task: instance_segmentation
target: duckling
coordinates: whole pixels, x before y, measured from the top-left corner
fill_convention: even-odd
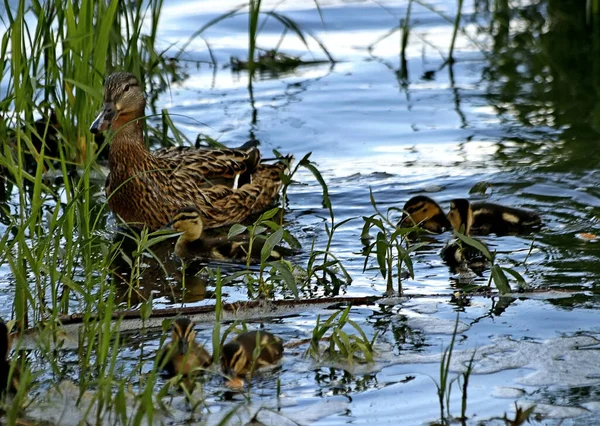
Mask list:
[[[180,317],[173,322],[172,329],[172,336],[171,341],[165,346],[160,355],[160,365],[164,364],[164,357],[169,357],[164,367],[170,375],[174,376],[179,374],[186,376],[194,373],[200,368],[205,368],[211,365],[212,361],[212,357],[203,346],[195,342],[196,334],[194,330],[194,324],[188,317]]]
[[[187,262],[200,259],[229,260],[246,260],[250,247],[248,239],[241,234],[230,239],[224,237],[203,237],[204,226],[200,210],[193,206],[189,206],[179,211],[172,222],[173,227],[176,231],[184,233],[178,238],[175,247],[175,253],[182,261]],[[253,243],[251,250],[251,259],[252,263],[260,262],[261,251],[265,243],[265,239],[256,239]],[[270,260],[276,260],[286,256],[296,254],[294,250],[276,245],[270,253]]]
[[[281,175],[287,172],[293,157],[289,156],[271,165],[262,163],[260,153],[255,146],[245,146],[239,149],[216,149],[184,147],[163,148],[152,152],[145,145],[143,127],[146,102],[140,83],[134,74],[119,72],[107,77],[104,88],[104,107],[89,130],[95,134],[111,129],[114,134],[109,150],[109,173],[106,183],[106,192],[109,208],[125,222],[155,230],[167,224],[179,210],[192,203],[201,210],[204,227],[208,229],[241,222],[251,214],[265,209],[277,199],[282,185]]]
[[[473,270],[483,271],[487,264],[487,260],[481,251],[476,248],[466,244],[455,238],[448,243],[441,251],[441,257],[450,267],[457,267],[465,265],[469,266]],[[451,207],[448,215],[448,219],[455,231],[470,237],[473,223],[473,213],[467,200],[459,199],[451,200]],[[483,242],[476,240],[481,244],[485,246]]]
[[[233,377],[244,375],[250,373],[251,376],[257,368],[274,364],[283,357],[283,343],[280,338],[266,331],[258,330],[241,333],[234,337],[230,342],[223,346],[222,351],[221,360],[222,368],[226,375]]]
[[[470,203],[467,199],[452,199],[448,219],[454,229],[458,231],[462,223],[466,226],[464,233],[467,235],[487,235],[493,233],[498,235],[517,234],[526,233],[541,227],[542,223],[541,217],[537,213],[530,211],[491,203],[483,202]]]
[[[440,206],[432,199],[426,196],[420,195],[412,198],[406,202],[403,208],[403,214],[399,226],[409,227],[415,225],[417,225],[431,232],[439,234],[451,229],[451,225],[447,217]]]
[[[8,357],[11,347],[11,334],[5,323],[0,321],[0,354],[2,354],[2,358],[0,358],[0,394],[3,394],[7,390],[11,392],[17,392],[19,385],[19,371],[16,365],[13,371],[13,373],[9,384],[9,380],[11,365],[10,361]]]
[[[483,254],[483,253],[474,247],[470,246],[455,238],[448,243],[441,251],[440,255],[445,263],[450,267],[455,268],[467,266],[472,270],[478,273],[484,271],[488,266],[488,261]],[[482,241],[477,240],[480,244],[485,245]]]

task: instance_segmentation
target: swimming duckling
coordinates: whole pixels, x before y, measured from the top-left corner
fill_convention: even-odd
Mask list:
[[[169,357],[164,367],[170,375],[174,376],[180,374],[184,376],[192,374],[200,368],[205,368],[211,365],[212,361],[212,357],[203,346],[195,342],[196,334],[194,330],[194,324],[188,317],[180,317],[173,322],[172,329],[172,340],[164,348],[160,356],[162,361],[159,363],[162,364],[165,356]]]
[[[440,255],[446,264],[452,268],[463,267],[467,267],[477,273],[481,272],[487,268],[489,263],[481,251],[455,238],[448,243],[441,251]],[[485,246],[483,242],[476,240],[480,243]]]
[[[258,330],[241,333],[236,336],[222,348],[221,360],[222,368],[226,375],[233,377],[244,375],[249,373],[252,375],[257,368],[274,364],[283,357],[283,343],[280,338],[266,331]]]
[[[18,390],[19,380],[19,371],[16,365],[13,371],[13,373],[9,384],[9,380],[11,365],[10,361],[8,357],[11,347],[11,334],[4,322],[0,322],[0,354],[2,354],[2,358],[0,358],[0,394],[3,394],[7,390],[10,392],[15,392]]]
[[[541,227],[542,223],[541,217],[536,213],[531,211],[485,202],[470,203],[467,199],[452,199],[448,218],[454,229],[458,231],[461,224],[465,224],[466,228],[463,233],[477,235],[487,235],[493,233],[498,235],[517,234],[526,233]]]
[[[442,259],[451,267],[457,267],[465,265],[469,266],[473,270],[484,270],[487,264],[487,260],[481,251],[455,238],[451,241],[442,249],[441,254]],[[448,219],[451,224],[454,231],[469,236],[472,230],[474,216],[470,205],[468,201],[463,199],[456,199],[451,201],[451,207],[448,215]],[[476,241],[485,246],[484,242]]]
[[[441,207],[432,199],[426,196],[420,195],[412,198],[406,202],[403,208],[404,212],[401,220],[399,226],[404,227],[409,227],[417,225],[431,232],[439,234],[451,229],[451,224]]]
[[[240,234],[230,239],[223,237],[203,237],[203,223],[200,210],[194,206],[190,206],[179,211],[172,222],[173,229],[183,233],[178,239],[175,246],[175,254],[186,263],[198,259],[231,260],[246,260],[250,246],[248,238]],[[265,239],[255,239],[251,248],[251,263],[260,263],[261,251],[265,243]],[[269,260],[276,260],[296,253],[294,250],[279,246],[275,246],[271,251]]]

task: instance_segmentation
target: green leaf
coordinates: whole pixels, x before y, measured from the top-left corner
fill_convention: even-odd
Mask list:
[[[365,222],[365,226],[369,225],[368,226],[368,230],[369,229],[373,226],[377,226],[380,230],[384,231],[385,227],[383,223],[380,219],[376,219],[375,217],[366,217],[362,216]],[[363,227],[363,234],[364,232],[365,231]]]
[[[301,243],[287,230],[284,231],[283,239],[289,244],[292,249],[301,249],[302,247]]]
[[[276,207],[272,209],[267,211],[260,216],[257,222],[257,223],[261,223],[264,221],[272,218],[279,213],[280,209],[279,207]]]
[[[266,226],[272,230],[273,231],[279,230],[278,229],[282,226],[277,223],[271,220],[263,220],[265,221],[261,221],[261,224]]]
[[[369,341],[366,335],[360,326],[354,321],[350,319],[348,319],[347,322],[359,333],[361,337],[365,342],[369,342]]]
[[[381,274],[385,277],[386,276],[387,268],[386,258],[388,245],[385,239],[385,235],[380,231],[377,236],[376,244],[377,252],[376,250],[377,255],[377,259]]]
[[[282,238],[283,238],[284,228],[280,228],[269,236],[266,240],[261,250],[261,263],[266,262],[268,258],[269,258],[274,247],[281,242]]]
[[[82,90],[88,95],[93,98],[97,100],[95,101],[102,102],[103,100],[103,95],[101,91],[90,86],[80,82],[72,79],[66,78],[65,81]]]
[[[259,225],[256,225],[254,229],[254,234],[255,236],[259,235],[263,233],[267,230],[267,227]]]
[[[283,262],[279,261],[268,262],[268,265],[276,269],[283,279],[284,282],[288,288],[294,295],[297,299],[299,296],[299,294],[295,279],[287,266]]]
[[[323,203],[325,207],[329,210],[331,215],[333,216],[332,207],[329,196],[328,188],[319,170],[309,161],[304,159],[300,162],[300,166],[301,165],[310,171],[317,180],[322,187],[323,199]]]
[[[232,225],[228,233],[227,238],[230,239],[240,234],[244,233],[247,229],[247,227],[243,225],[239,224],[235,224],[233,225]]]
[[[333,229],[334,231],[343,225],[347,223],[352,220],[357,219],[356,217],[350,217],[340,222],[335,224],[333,227]]]
[[[518,272],[513,269],[505,267],[502,267],[502,270],[507,273],[508,273],[512,276],[517,280],[517,284],[518,286],[522,286],[526,285],[526,282],[523,276]]]
[[[470,237],[458,232],[454,232],[455,237],[459,239],[469,246],[470,246],[481,252],[485,256],[488,261],[493,262],[493,257],[488,248],[482,243],[474,238]]]
[[[510,293],[511,289],[508,283],[508,281],[502,269],[499,265],[493,265],[491,269],[492,276],[495,284],[500,294]]]

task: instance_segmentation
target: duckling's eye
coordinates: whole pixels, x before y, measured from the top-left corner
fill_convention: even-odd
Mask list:
[[[123,92],[125,92],[129,91],[130,87],[131,87],[130,84],[126,84],[123,89]]]

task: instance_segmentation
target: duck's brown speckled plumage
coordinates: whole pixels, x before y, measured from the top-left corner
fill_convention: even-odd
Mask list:
[[[145,106],[144,96],[136,77],[131,74],[122,72],[111,75],[105,83],[105,101],[103,110],[92,126],[92,132],[100,132],[110,127],[115,133],[109,152],[109,174],[106,185],[109,208],[126,222],[157,229],[168,223],[181,208],[193,204],[201,210],[205,229],[213,228],[243,221],[249,214],[265,209],[277,198],[282,184],[280,176],[286,171],[291,157],[272,165],[262,163],[259,151],[254,147],[235,149],[197,149],[185,147],[165,148],[151,152],[145,145],[142,124]]]

